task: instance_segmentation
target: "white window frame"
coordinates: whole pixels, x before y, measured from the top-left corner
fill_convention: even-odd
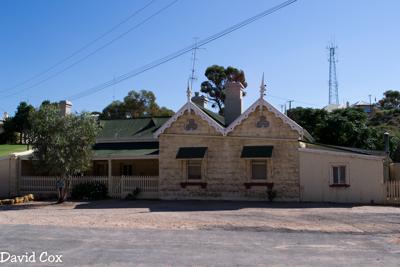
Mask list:
[[[343,163],[339,162],[337,163],[330,163],[330,185],[333,186],[349,186],[350,184],[350,178],[349,174],[350,174],[349,170],[349,166],[347,163]],[[338,168],[338,175],[339,175],[338,179],[339,179],[338,183],[335,183],[334,181],[334,177],[333,170],[335,167]],[[343,167],[345,168],[345,176],[344,183],[340,182],[341,179],[340,174],[340,168]]]

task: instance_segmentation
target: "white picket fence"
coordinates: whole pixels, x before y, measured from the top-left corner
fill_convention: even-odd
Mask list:
[[[75,185],[86,182],[99,182],[105,184],[108,188],[108,193],[111,198],[125,198],[128,194],[133,192],[137,188],[141,189],[138,198],[158,198],[158,176],[116,176],[108,178],[107,176],[75,176],[70,178],[70,186],[72,189]],[[56,194],[56,183],[59,178],[54,176],[21,176],[19,183],[19,190],[21,194],[28,193],[43,195],[49,195]]]
[[[116,176],[110,178],[108,189],[109,187],[109,196],[113,198],[125,198],[128,194],[133,192],[136,188],[140,188],[140,193],[137,198],[158,198],[158,176]]]
[[[385,182],[386,186],[386,202],[392,204],[400,204],[400,180],[394,180],[390,181],[387,181]]]

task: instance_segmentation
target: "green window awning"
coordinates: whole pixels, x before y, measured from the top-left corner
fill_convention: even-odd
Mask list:
[[[207,147],[180,147],[178,151],[176,157],[176,159],[199,159],[204,158],[205,154],[207,150]]]
[[[241,157],[242,158],[269,158],[272,156],[273,146],[244,146],[242,150]]]

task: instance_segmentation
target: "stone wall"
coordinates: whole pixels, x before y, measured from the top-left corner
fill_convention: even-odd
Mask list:
[[[256,124],[259,119],[260,113],[254,112],[228,136],[223,136],[218,133],[203,120],[193,113],[189,116],[188,112],[182,116],[165,131],[159,138],[160,146],[159,164],[160,174],[160,198],[165,199],[246,199],[263,200],[267,198],[265,186],[257,186],[247,190],[243,183],[250,182],[250,160],[244,159],[240,157],[243,146],[256,145],[270,145],[274,146],[272,157],[268,166],[270,175],[266,182],[274,182],[274,187],[277,191],[277,200],[299,200],[299,180],[298,133],[285,124],[271,112],[263,111],[270,124],[268,128],[257,128]],[[186,161],[176,159],[176,154],[180,147],[195,147],[198,146],[209,147],[203,162],[203,182],[207,183],[207,187],[195,186],[181,187],[181,183],[187,181],[185,175]],[[189,119],[194,119],[198,126],[196,130],[189,131],[185,130],[185,125]]]

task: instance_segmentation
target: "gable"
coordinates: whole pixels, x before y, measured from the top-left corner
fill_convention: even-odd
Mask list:
[[[163,133],[186,134],[196,134],[219,135],[223,135],[224,131],[224,127],[218,123],[196,105],[190,102],[185,104],[182,108],[161,127],[154,133],[156,137]]]
[[[261,114],[259,106],[252,112],[238,124],[231,128],[227,134],[229,136],[243,136],[277,138],[281,138],[298,139],[300,136],[298,132],[292,128],[273,113],[265,108],[263,108]]]
[[[282,138],[301,138],[305,137],[308,139],[313,137],[304,135],[309,135],[303,128],[284,114],[279,111],[263,99],[259,99],[240,116],[227,127],[225,133],[226,135],[251,136]]]
[[[224,128],[224,122],[214,116],[212,116],[207,112],[191,102],[186,103],[178,112],[161,126],[153,135],[157,138],[164,132],[180,134],[195,134],[243,136],[254,136],[280,138],[292,138],[313,141],[312,136],[304,129],[284,114],[279,111],[265,100],[260,98],[233,122],[228,126]],[[188,125],[194,122],[202,127]],[[261,115],[265,117],[265,121],[260,120]],[[262,106],[262,115],[259,107]],[[172,127],[173,125],[173,129],[168,129]]]

